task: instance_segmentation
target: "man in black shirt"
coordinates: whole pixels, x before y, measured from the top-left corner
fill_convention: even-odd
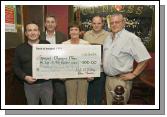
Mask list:
[[[17,76],[19,78],[23,80],[24,82],[24,89],[27,100],[27,103],[30,105],[38,105],[39,103],[40,98],[42,103],[43,104],[47,105],[52,104],[52,97],[53,93],[52,84],[51,80],[48,80],[48,78],[44,79],[37,80],[37,79],[32,77],[32,45],[35,44],[49,44],[49,42],[45,40],[40,40],[39,38],[40,34],[39,27],[36,23],[31,22],[26,25],[26,29],[25,34],[28,39],[28,41],[16,47],[14,61],[14,72]]]

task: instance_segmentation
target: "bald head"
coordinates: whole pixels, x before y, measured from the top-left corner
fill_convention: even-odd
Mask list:
[[[102,17],[98,16],[95,16],[92,18],[92,23],[93,21],[93,20],[97,20],[97,19],[101,21],[102,23],[103,21]]]

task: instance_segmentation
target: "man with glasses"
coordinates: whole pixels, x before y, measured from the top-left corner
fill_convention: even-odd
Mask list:
[[[130,91],[132,87],[132,80],[137,76],[143,71],[147,64],[149,59],[151,58],[149,54],[141,40],[141,39],[134,34],[126,30],[125,29],[125,20],[123,16],[124,15],[117,13],[119,14],[114,14],[110,17],[110,21],[111,33],[105,40],[103,50],[103,63],[104,71],[107,75],[106,80],[106,84],[105,84],[107,103],[108,105],[112,104],[113,100],[113,96],[112,93],[114,90],[116,86],[121,85],[124,87],[125,91],[124,95],[123,93],[124,99],[124,104],[127,104],[130,95]],[[138,63],[136,68],[134,70],[133,67],[134,60]]]

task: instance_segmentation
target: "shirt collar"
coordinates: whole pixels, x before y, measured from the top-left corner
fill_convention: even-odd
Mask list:
[[[115,39],[119,37],[121,33],[126,29],[124,27],[123,29],[115,34]]]
[[[48,36],[47,30],[46,32],[46,36]],[[54,30],[54,36],[56,32]]]
[[[103,33],[105,32],[103,28],[99,33],[95,33],[94,30],[91,30],[92,35],[100,35],[105,34]]]

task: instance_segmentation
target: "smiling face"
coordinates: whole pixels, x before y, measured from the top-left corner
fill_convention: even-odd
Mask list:
[[[111,32],[112,31],[114,33],[116,33],[120,31],[124,28],[125,24],[125,22],[123,16],[120,14],[114,14],[116,15],[112,15],[110,19]]]
[[[102,30],[103,26],[103,22],[101,17],[97,16],[95,16],[92,20],[92,27],[95,32],[100,32]]]
[[[35,41],[39,39],[40,33],[38,25],[34,24],[29,24],[26,26],[26,30],[25,35],[27,36],[28,40],[33,41]]]
[[[45,26],[47,31],[52,32],[54,32],[57,26],[57,22],[55,18],[53,17],[46,17]]]
[[[75,27],[70,27],[69,32],[71,39],[79,39],[80,29],[79,28],[74,26]]]

